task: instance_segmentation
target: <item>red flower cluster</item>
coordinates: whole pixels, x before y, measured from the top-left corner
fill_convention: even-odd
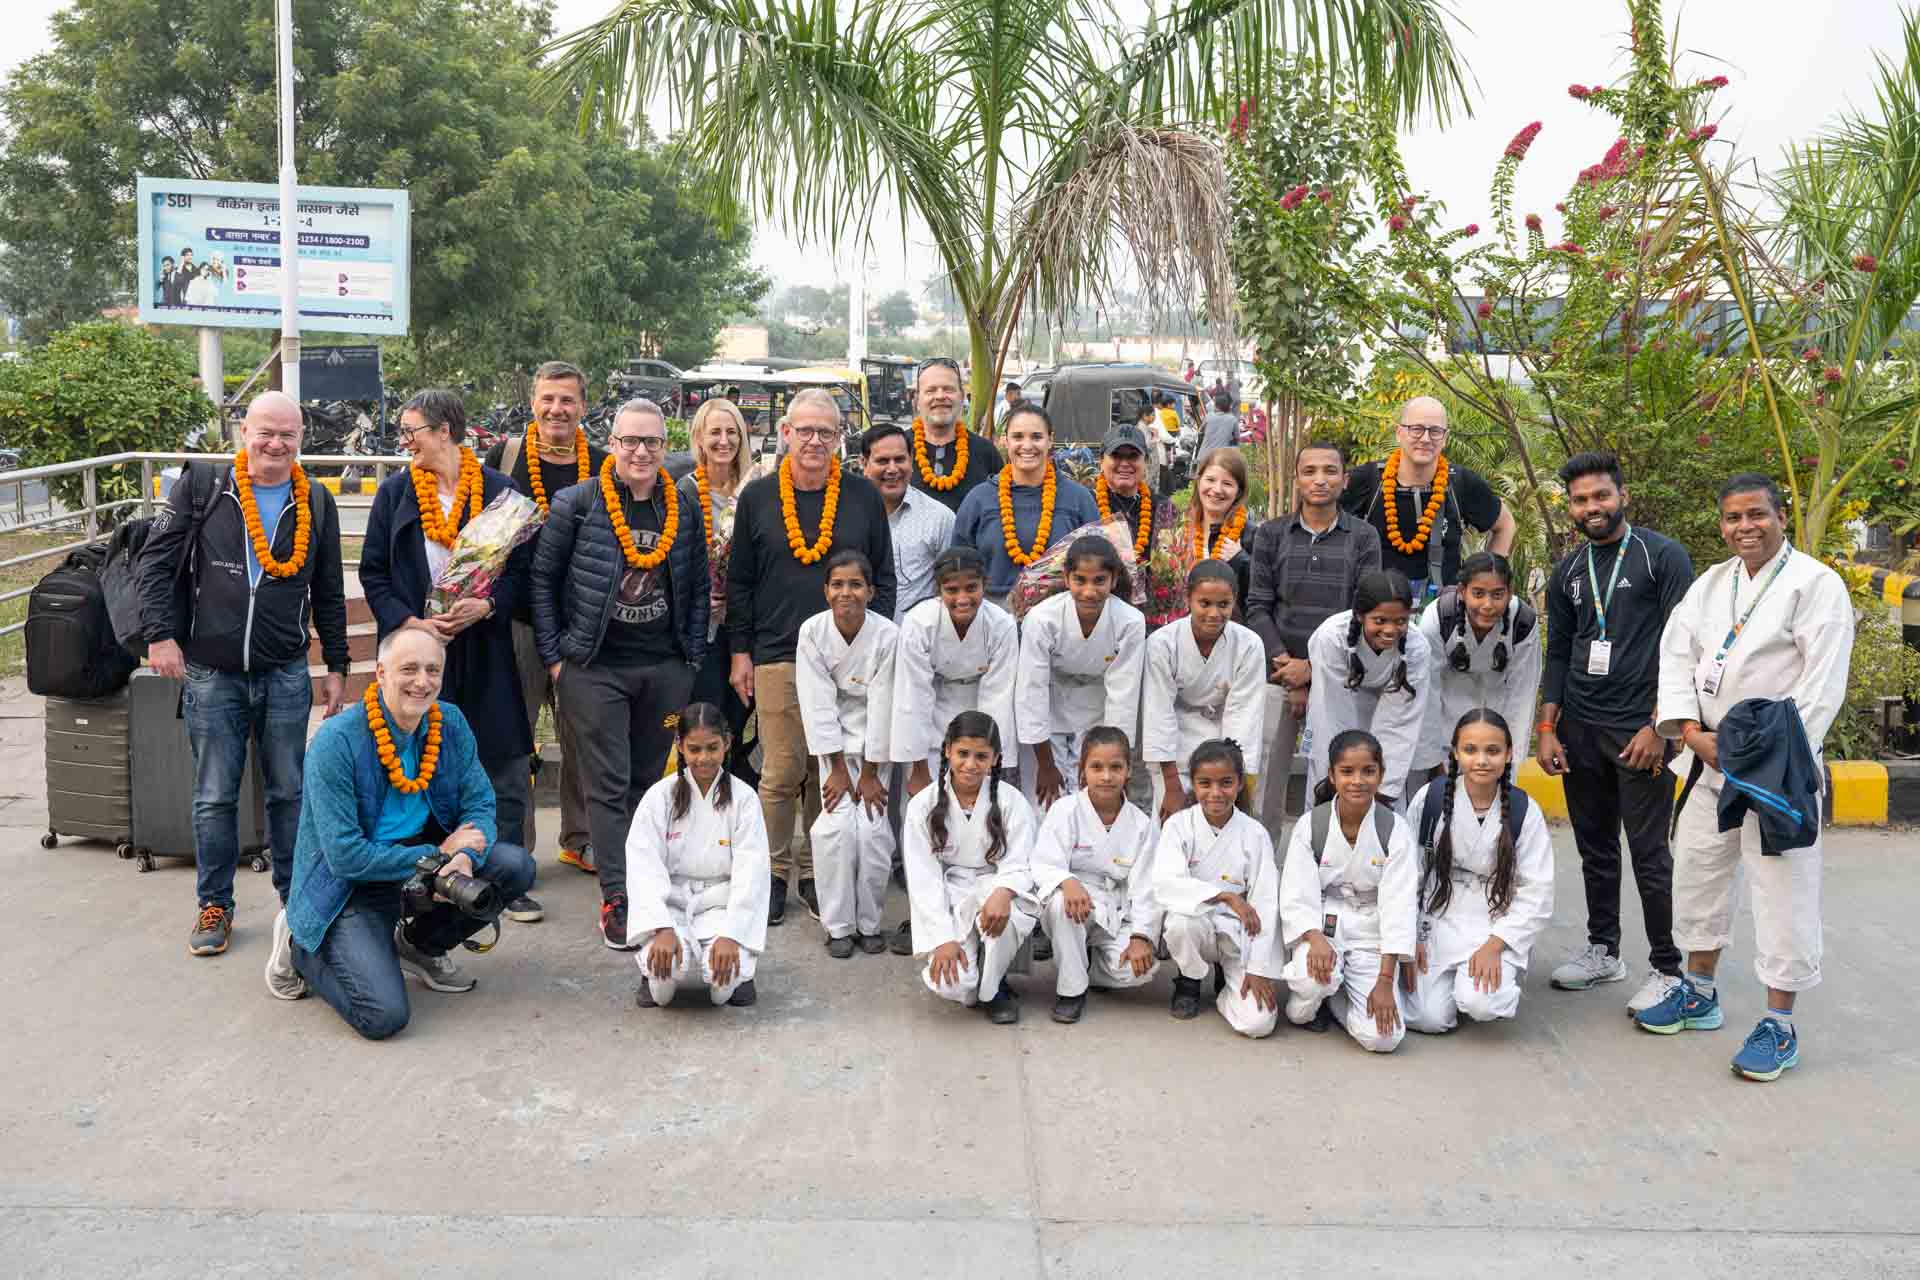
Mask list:
[[[1623,276],[1623,272],[1617,268],[1609,268],[1603,274],[1603,279],[1609,283],[1614,283],[1619,281]],[[1629,347],[1631,350],[1636,348]]]
[[[1252,97],[1243,100],[1230,127],[1230,135],[1236,142],[1243,141],[1253,121],[1257,100]]]
[[[1279,205],[1284,210],[1290,211],[1298,207],[1309,194],[1309,188],[1305,183],[1291,189],[1280,198]]]
[[[1729,83],[1728,79],[1724,74],[1697,82],[1696,88],[1718,89],[1726,87]]]
[[[1401,206],[1403,211],[1407,212],[1411,212],[1415,207],[1419,201],[1419,196],[1409,195],[1403,199]]]
[[[1803,359],[1810,363],[1819,363],[1822,358],[1822,350],[1816,346],[1809,346],[1803,354]]]
[[[1535,213],[1528,213],[1525,218],[1525,226],[1530,231],[1540,231],[1542,228],[1542,221],[1539,215]]]
[[[1404,216],[1396,214],[1390,217],[1388,224],[1390,233],[1396,234],[1405,230],[1408,225],[1408,221]]]
[[[1687,135],[1688,141],[1697,143],[1709,140],[1717,134],[1717,125],[1707,124],[1691,131]]]
[[[1823,380],[1829,384],[1839,384],[1843,379],[1842,371],[1836,366],[1826,366],[1823,371]]]
[[[1626,173],[1630,164],[1627,139],[1620,138],[1613,144],[1600,162],[1581,171],[1578,178],[1579,183],[1591,185],[1621,177]]]
[[[1608,220],[1617,214],[1619,210],[1617,206],[1608,205],[1599,209],[1597,213],[1598,220],[1603,221]]]
[[[1889,460],[1889,465],[1891,469],[1897,472],[1904,471],[1908,465],[1907,459],[1903,457],[1894,457]]]
[[[1568,95],[1577,100],[1586,100],[1601,90],[1601,86],[1590,87],[1576,83],[1569,86]]]
[[[1529,149],[1542,129],[1542,122],[1536,121],[1529,124],[1517,133],[1507,146],[1504,153],[1507,158],[1518,161],[1524,159]]]
[[[1333,195],[1330,189],[1323,188],[1315,193],[1315,198],[1324,205],[1330,205]]]
[[[1470,223],[1465,227],[1464,232],[1465,236],[1470,237],[1478,236],[1480,229],[1477,224]]]
[[[1871,255],[1862,254],[1852,258],[1852,264],[1856,270],[1866,273],[1874,273],[1877,269],[1877,259]]]
[[[1584,249],[1576,242],[1569,240],[1550,247],[1555,251],[1560,251],[1578,255],[1584,253]]]
[[[1493,310],[1490,301],[1482,300],[1476,309],[1476,314],[1479,319],[1484,320],[1491,318]]]
[[[1567,205],[1563,202],[1557,202],[1555,206],[1556,211],[1563,215],[1567,212]]]

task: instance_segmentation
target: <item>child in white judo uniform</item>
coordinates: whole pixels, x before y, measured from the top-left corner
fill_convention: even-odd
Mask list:
[[[1533,607],[1514,593],[1511,567],[1505,556],[1479,551],[1462,562],[1458,586],[1446,588],[1422,614],[1417,627],[1429,646],[1432,682],[1406,797],[1448,767],[1450,738],[1455,725],[1470,709],[1492,709],[1516,732],[1515,759],[1525,759],[1531,751],[1530,737],[1542,668],[1542,629]]]
[[[929,786],[938,767],[943,734],[959,712],[976,709],[993,718],[1002,743],[1017,743],[1014,703],[1019,644],[1018,626],[1007,611],[985,599],[986,563],[977,548],[956,545],[939,553],[931,567],[937,595],[912,607],[900,621],[895,662],[895,685],[889,741],[893,761],[908,765],[907,792],[913,796]]]
[[[1401,966],[1409,1027],[1424,1034],[1452,1031],[1462,1013],[1479,1022],[1516,1016],[1532,942],[1551,920],[1554,894],[1553,853],[1544,815],[1512,781],[1515,740],[1502,714],[1489,708],[1466,711],[1453,730],[1449,771],[1423,788],[1409,806],[1423,858],[1421,939],[1413,966]]]
[[[1232,567],[1210,558],[1195,565],[1185,582],[1189,614],[1153,632],[1146,644],[1142,752],[1153,778],[1153,815],[1162,823],[1190,803],[1191,778],[1183,769],[1201,742],[1228,737],[1242,746],[1244,773],[1258,774],[1264,731],[1266,662],[1262,643],[1253,631],[1231,620],[1237,583]]]
[[[761,808],[754,790],[723,769],[732,742],[724,713],[709,703],[693,703],[680,713],[676,732],[679,771],[651,786],[638,805],[627,841],[629,904],[628,941],[643,974],[636,1003],[642,1008],[669,1006],[682,982],[705,982],[712,1004],[747,1007],[758,999],[754,979],[758,955],[764,950],[771,877],[768,842]]]
[[[1396,570],[1365,574],[1356,585],[1353,609],[1331,616],[1314,631],[1309,643],[1312,678],[1301,750],[1308,760],[1307,790],[1312,794],[1325,774],[1328,742],[1347,728],[1365,728],[1380,742],[1383,754],[1382,799],[1393,808],[1404,808],[1406,786],[1431,693],[1431,659],[1427,640],[1412,624],[1412,591],[1407,579]]]
[[[1080,787],[1057,799],[1040,826],[1031,863],[1036,896],[1042,905],[1041,925],[1052,941],[1057,970],[1054,1021],[1073,1024],[1083,1016],[1089,984],[1112,990],[1150,983],[1157,968],[1155,949],[1159,935],[1159,911],[1153,892],[1152,863],[1156,834],[1149,817],[1125,799],[1132,758],[1125,732],[1109,724],[1086,731],[1079,755]]]
[[[897,629],[891,620],[867,609],[873,595],[873,568],[863,552],[846,548],[827,560],[826,609],[802,623],[796,648],[796,686],[808,752],[818,760],[821,773],[821,812],[809,830],[823,927],[830,956],[849,958],[856,945],[870,955],[887,950],[880,923],[896,844],[887,817],[887,795],[880,774],[888,765]]]
[[[1105,537],[1080,536],[1069,547],[1064,567],[1067,588],[1030,609],[1021,625],[1015,712],[1021,748],[1020,773],[1023,793],[1043,811],[1076,785],[1082,735],[1099,724],[1132,732],[1137,724],[1146,639],[1144,614],[1126,601],[1126,573],[1116,549]]]
[[[1281,876],[1280,919],[1289,957],[1282,976],[1289,990],[1285,1012],[1292,1023],[1322,1031],[1332,1024],[1335,1000],[1344,1001],[1343,1023],[1355,1041],[1370,1052],[1390,1053],[1400,1045],[1406,1028],[1395,980],[1396,964],[1413,956],[1418,930],[1418,855],[1409,823],[1379,801],[1384,759],[1379,742],[1366,730],[1350,729],[1333,737],[1327,771],[1314,794],[1315,806],[1293,828]]]
[[[1172,1017],[1183,1020],[1199,1016],[1202,995],[1201,981],[1219,965],[1215,1005],[1234,1031],[1255,1039],[1272,1034],[1279,1012],[1279,875],[1267,830],[1235,806],[1246,778],[1240,747],[1228,739],[1202,742],[1188,761],[1195,802],[1167,819],[1155,848],[1153,882],[1167,950],[1177,969],[1171,1006]]]
[[[982,711],[962,711],[950,724],[942,745],[939,781],[913,797],[906,808],[902,838],[915,954],[928,956],[922,979],[931,992],[963,1006],[984,1005],[990,1020],[1000,1025],[1018,1022],[1018,1002],[1003,977],[1038,918],[1029,861],[1036,832],[1032,811],[1015,786],[997,780],[1002,748],[997,724]]]
[[[1743,879],[1750,891],[1756,944],[1755,973],[1768,990],[1768,1008],[1731,1063],[1733,1072],[1752,1080],[1774,1080],[1800,1061],[1794,1011],[1797,994],[1818,985],[1822,976],[1820,805],[1811,804],[1812,843],[1768,854],[1759,820],[1750,808],[1737,830],[1720,831],[1717,808],[1727,786],[1716,728],[1744,699],[1791,700],[1803,726],[1815,776],[1823,776],[1822,743],[1845,699],[1856,619],[1845,584],[1831,568],[1787,543],[1780,495],[1769,477],[1745,472],[1728,480],[1720,496],[1720,532],[1735,556],[1699,576],[1668,620],[1661,644],[1656,730],[1686,747],[1671,764],[1677,774],[1697,780],[1679,806],[1674,841],[1673,917],[1675,942],[1687,955],[1682,982],[1659,1004],[1634,1016],[1640,1028],[1663,1034],[1723,1025],[1715,975],[1720,954],[1730,942]]]

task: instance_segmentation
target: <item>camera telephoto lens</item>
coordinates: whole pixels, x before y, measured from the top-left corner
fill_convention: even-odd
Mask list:
[[[505,904],[500,891],[491,882],[459,874],[441,877],[436,887],[438,893],[466,915],[477,919],[492,920],[502,912]]]

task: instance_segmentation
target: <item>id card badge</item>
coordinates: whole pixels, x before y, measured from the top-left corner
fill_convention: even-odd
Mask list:
[[[1337,933],[1338,915],[1330,913],[1324,916],[1323,923],[1323,935],[1330,941],[1334,939]]]
[[[1715,696],[1725,675],[1726,663],[1723,655],[1706,661],[1701,667],[1701,688],[1703,693],[1709,696]]]
[[[1593,640],[1590,645],[1587,663],[1587,674],[1593,676],[1606,676],[1610,674],[1612,643],[1606,640]]]

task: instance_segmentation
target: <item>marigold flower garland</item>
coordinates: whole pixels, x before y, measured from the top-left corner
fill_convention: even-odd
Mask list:
[[[1137,562],[1144,561],[1151,541],[1152,523],[1152,497],[1150,489],[1144,483],[1138,491],[1139,507],[1139,523],[1134,542],[1134,552]],[[1110,522],[1115,518],[1110,506],[1108,482],[1102,473],[1096,480],[1095,495],[1102,522]]]
[[[1197,559],[1217,558],[1221,546],[1228,540],[1238,541],[1247,521],[1247,508],[1242,504],[1231,518],[1222,524],[1212,542],[1210,547],[1206,545],[1205,529],[1207,524],[1203,511],[1197,512],[1192,531],[1192,548]]]
[[[648,570],[656,567],[666,559],[676,537],[679,516],[677,487],[668,480],[664,471],[657,473],[656,484],[664,489],[665,514],[655,548],[645,553],[640,552],[626,518],[622,498],[615,485],[615,459],[610,455],[603,464],[600,473],[600,485],[612,526],[627,564],[633,569]]]
[[[375,738],[379,760],[386,770],[391,786],[404,794],[415,794],[427,789],[436,771],[442,737],[442,711],[437,701],[429,707],[427,737],[422,751],[418,775],[409,779],[401,765],[391,732],[380,709],[377,685],[369,685],[362,698],[368,725]]]
[[[542,512],[550,514],[550,508],[542,477],[539,451],[538,422],[528,428],[524,445],[524,451],[529,479],[534,499]],[[577,482],[585,482],[591,477],[589,448],[584,432],[577,429],[574,435],[577,473]]]
[[[823,558],[831,548],[841,484],[841,464],[838,458],[831,459],[823,508],[816,539],[810,545],[803,539],[797,518],[795,489],[792,474],[792,458],[790,454],[780,462],[779,485],[783,519],[791,552],[800,563],[810,566]]]
[[[942,476],[935,473],[927,451],[924,423],[917,415],[913,422],[913,438],[915,459],[922,480],[931,489],[946,493],[955,488],[964,477],[968,466],[969,432],[963,428],[957,428],[954,462],[949,474]]]
[[[273,558],[269,538],[264,530],[253,493],[246,449],[236,451],[234,462],[234,480],[246,528],[256,559],[265,573],[276,578],[288,578],[297,574],[304,566],[310,546],[312,517],[309,502],[309,482],[302,468],[295,461],[291,474],[291,501],[295,508],[296,523],[292,556],[285,562]]]
[[[707,470],[704,464],[695,468],[694,475],[699,498],[706,541],[711,550],[714,540],[714,531],[711,493]]]
[[[1047,547],[1056,501],[1056,468],[1049,462],[1044,473],[1041,510],[1032,551],[1022,550],[1017,533],[1011,500],[1012,466],[1004,467],[998,475],[998,500],[1004,543],[1010,559],[1021,567],[1029,566],[1044,553]]]
[[[424,535],[448,549],[454,545],[460,528],[483,510],[483,479],[479,460],[471,449],[462,445],[458,479],[455,485],[455,500],[450,513],[443,513],[438,496],[438,478],[433,472],[416,464],[409,467],[415,491]],[[467,515],[461,515],[463,502],[467,505]]]
[[[1445,497],[1448,483],[1448,463],[1444,456],[1438,458],[1432,493],[1419,520],[1415,538],[1411,542],[1401,539],[1398,526],[1397,479],[1403,452],[1397,447],[1389,456],[1382,473],[1383,501],[1388,542],[1395,550],[1408,555],[1417,554],[1426,547]]]

